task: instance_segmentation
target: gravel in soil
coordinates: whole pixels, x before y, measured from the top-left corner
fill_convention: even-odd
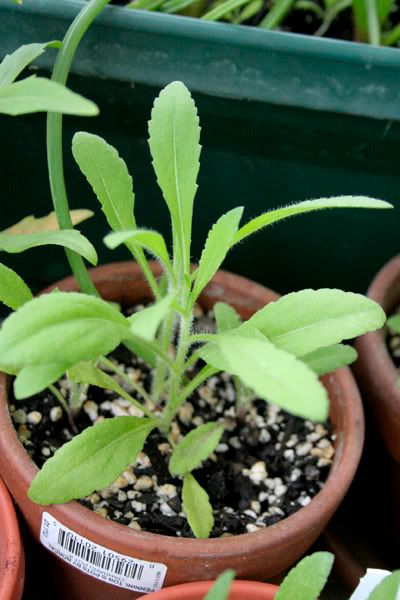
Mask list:
[[[244,413],[238,413],[235,408],[236,391],[231,376],[223,373],[210,378],[180,409],[170,432],[175,443],[197,425],[210,421],[224,422],[224,434],[216,450],[193,474],[208,493],[214,510],[215,523],[210,537],[227,536],[249,532],[272,525],[307,505],[322,487],[328,475],[334,454],[334,435],[329,424],[316,424],[289,415],[275,406],[255,398]],[[172,446],[158,431],[153,431],[146,442],[144,450],[119,478],[108,487],[79,500],[81,504],[103,517],[116,521],[133,529],[173,536],[193,537],[181,505],[182,479],[169,475],[168,464]],[[10,412],[19,437],[34,462],[40,467],[65,443],[75,435],[67,418],[51,391],[45,391],[21,403],[12,400]],[[142,416],[137,409],[114,392],[91,386],[86,392],[81,412],[74,421],[78,432],[107,418],[122,415]],[[109,358],[122,367],[129,376],[150,390],[151,372],[143,362],[121,346]],[[210,315],[198,315],[197,329],[210,329]],[[69,382],[63,378],[57,386],[66,398],[69,392]],[[120,384],[134,395],[125,382],[119,379]],[[152,410],[161,410],[153,405]]]

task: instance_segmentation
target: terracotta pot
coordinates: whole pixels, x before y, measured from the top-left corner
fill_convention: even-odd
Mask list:
[[[163,590],[142,597],[151,600],[204,600],[205,596],[213,584],[213,581],[201,581],[199,582],[194,582],[163,589]],[[234,581],[231,586],[229,600],[273,600],[276,593],[279,588],[275,585],[251,581]]]
[[[0,478],[0,596],[1,600],[19,600],[22,595],[24,584],[25,565],[24,554],[19,528],[14,506],[8,490]]]
[[[363,411],[357,388],[349,369],[342,369],[323,379],[329,392],[331,404],[331,418],[337,433],[335,458],[326,484],[307,506],[277,524],[255,532],[226,538],[202,540],[177,538],[136,531],[101,517],[74,502],[45,508],[28,501],[27,490],[37,470],[18,440],[11,422],[7,407],[6,376],[0,380],[0,470],[23,513],[33,536],[38,540],[43,511],[47,510],[52,516],[75,532],[102,546],[128,556],[165,564],[168,568],[164,586],[204,579],[214,579],[228,567],[235,570],[238,578],[266,580],[283,571],[301,557],[320,534],[343,498],[355,474],[362,449],[364,433]],[[221,271],[208,286],[201,299],[203,306],[210,308],[217,300],[224,300],[232,305],[247,319],[253,312],[270,301],[277,299],[277,294],[249,280]],[[117,600],[138,597],[130,591],[115,587],[86,575],[49,553],[52,566],[49,572],[54,574],[58,583],[57,598],[100,600],[107,598]],[[129,306],[150,293],[138,267],[132,263],[117,263],[92,270],[92,278],[103,297]],[[75,290],[75,283],[71,277],[55,284],[62,290]]]

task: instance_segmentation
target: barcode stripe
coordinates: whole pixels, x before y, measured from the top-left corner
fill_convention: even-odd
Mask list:
[[[63,548],[86,562],[96,566],[113,574],[118,575],[123,575],[130,579],[140,581],[143,575],[144,567],[133,561],[122,560],[111,555],[107,555],[88,546],[86,546],[78,539],[70,533],[60,528],[58,532],[58,544]]]

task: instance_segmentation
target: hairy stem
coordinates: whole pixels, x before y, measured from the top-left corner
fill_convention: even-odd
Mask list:
[[[205,381],[210,377],[215,374],[219,372],[219,370],[209,365],[205,365],[201,370],[184,388],[174,403],[174,410],[176,411],[187,398]]]
[[[152,396],[154,401],[158,402],[165,384],[165,380],[168,370],[167,366],[164,361],[158,358],[153,380],[152,385]],[[162,325],[160,339],[161,347],[166,354],[168,353],[171,340],[173,336],[173,326],[175,317],[172,310],[165,320]]]
[[[150,397],[142,386],[136,382],[135,382],[126,374],[122,368],[117,365],[115,365],[112,361],[105,357],[101,357],[100,362],[109,369],[113,371],[117,375],[139,395],[143,398],[146,402],[151,403]],[[150,418],[154,417],[153,413],[134,398],[127,393],[128,400]]]

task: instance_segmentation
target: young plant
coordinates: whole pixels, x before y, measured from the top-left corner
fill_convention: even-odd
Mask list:
[[[240,411],[246,410],[253,395],[276,404],[295,415],[322,422],[328,417],[328,395],[317,376],[353,362],[356,352],[341,342],[382,326],[386,317],[378,305],[363,296],[334,289],[308,290],[289,294],[259,310],[244,324],[230,308],[223,306],[216,309],[218,328],[216,333],[194,333],[192,327],[195,304],[232,247],[257,231],[290,216],[327,208],[390,208],[386,202],[364,197],[335,197],[303,202],[267,212],[240,226],[243,208],[237,207],[222,215],[210,230],[197,268],[191,271],[192,218],[200,155],[200,130],[196,107],[186,87],[178,81],[166,86],[155,101],[149,126],[149,144],[156,176],[171,217],[172,249],[170,253],[162,235],[155,231],[138,227],[134,215],[134,197],[131,178],[124,162],[115,149],[98,136],[81,132],[74,136],[72,147],[74,157],[98,198],[112,231],[104,240],[111,249],[123,244],[140,263],[154,293],[156,303],[129,317],[123,316],[116,307],[97,297],[79,293],[56,293],[29,300],[5,321],[0,332],[0,362],[3,370],[15,375],[14,392],[17,399],[25,398],[54,384],[65,372],[74,384],[94,385],[115,391],[140,409],[143,416],[126,416],[109,419],[85,430],[55,453],[34,479],[29,491],[31,500],[42,504],[59,503],[85,496],[108,485],[128,467],[142,449],[149,434],[156,428],[170,441],[173,449],[169,465],[171,475],[183,478],[183,506],[194,535],[200,538],[208,537],[213,526],[213,513],[207,493],[194,478],[193,472],[216,448],[224,430],[223,422],[209,422],[195,428],[175,445],[170,435],[171,426],[178,410],[195,389],[217,372],[226,371],[236,377],[247,391],[240,397]],[[153,367],[153,388],[148,391],[137,385],[132,395],[123,390],[104,369],[117,369],[106,356],[122,343]],[[158,282],[154,278],[145,253],[155,257],[163,267],[163,277]],[[201,358],[205,364],[193,377],[191,367]]]

